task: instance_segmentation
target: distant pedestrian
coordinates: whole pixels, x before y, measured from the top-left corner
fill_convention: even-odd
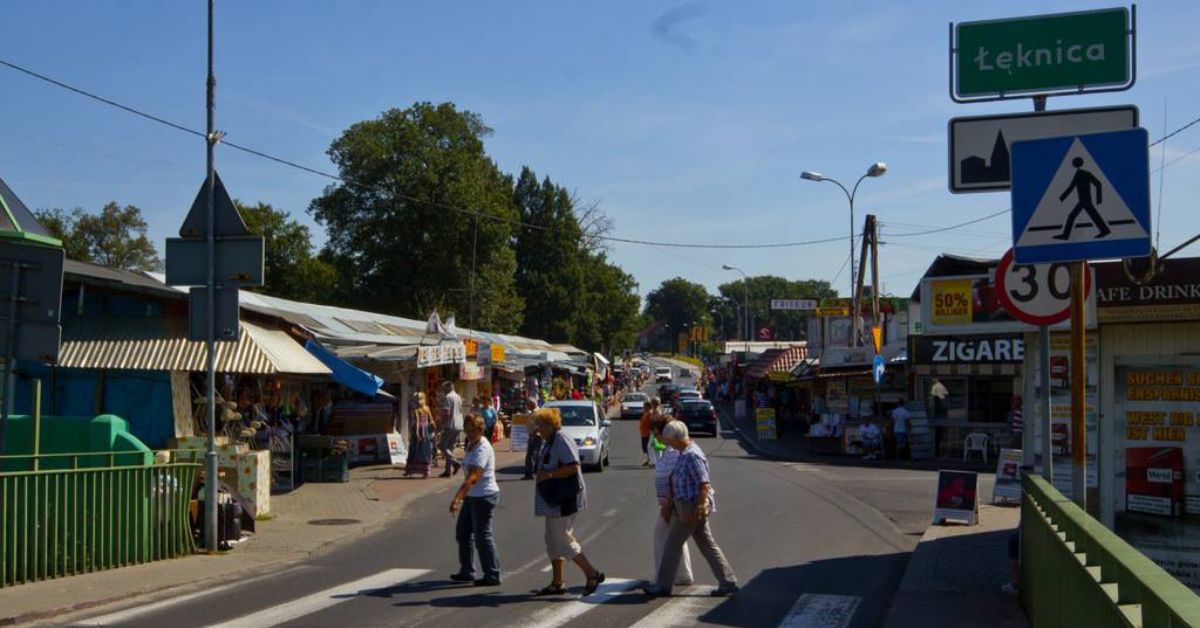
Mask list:
[[[903,398],[899,405],[892,411],[891,415],[893,419],[893,430],[896,440],[896,454],[898,459],[906,458],[908,446],[909,419],[910,414],[906,408]]]
[[[455,449],[464,425],[463,407],[463,401],[460,395],[454,390],[452,382],[444,381],[441,388],[443,395],[441,406],[441,433],[439,448],[445,459],[445,469],[439,477],[449,477],[459,471],[463,467],[456,459]]]
[[[709,524],[709,516],[716,512],[715,493],[711,483],[707,458],[701,449],[690,439],[687,426],[679,421],[672,421],[663,428],[663,437],[669,446],[680,452],[680,456],[669,476],[669,498],[660,510],[661,519],[670,523],[662,558],[655,582],[646,584],[643,589],[646,595],[653,597],[670,595],[686,541],[691,538],[707,561],[720,585],[710,594],[717,597],[733,595],[739,590],[736,577],[731,566],[713,537]]]
[[[405,477],[420,475],[423,479],[428,477],[433,451],[434,428],[432,415],[426,403],[425,394],[421,392],[416,392],[411,396],[409,410],[409,435],[410,444],[405,467]]]
[[[527,449],[524,464],[524,471],[523,480],[532,480],[536,457],[540,452],[542,441],[540,436],[534,427],[532,420],[533,415],[538,409],[538,403],[536,399],[530,398],[527,402],[526,422],[525,427],[527,434]]]
[[[465,419],[466,436],[466,455],[463,463],[466,468],[464,479],[449,508],[452,515],[457,515],[456,530],[460,568],[458,572],[451,575],[451,580],[459,582],[474,582],[474,586],[497,586],[501,585],[499,558],[493,535],[493,513],[499,502],[500,490],[496,479],[494,450],[485,435],[485,419],[479,414],[473,413]],[[478,580],[474,579],[474,550],[478,552],[483,577]]]
[[[659,406],[660,402],[659,398],[655,397],[645,402],[643,408],[643,412],[639,420],[640,451],[643,457],[642,466],[647,467],[652,466],[652,458],[648,451],[648,447],[651,434],[651,425],[654,419],[659,416]]]
[[[552,567],[552,582],[535,593],[539,595],[559,595],[565,593],[564,576],[565,561],[571,560],[584,572],[586,579],[584,595],[591,595],[605,580],[605,574],[597,570],[586,557],[574,535],[574,526],[577,512],[587,507],[586,488],[580,472],[580,460],[577,447],[573,439],[562,433],[561,413],[556,409],[543,408],[533,414],[533,425],[543,439],[542,452],[538,455],[536,475],[538,485],[535,491],[535,515],[544,518],[546,551]]]
[[[859,430],[859,434],[865,453],[864,460],[873,460],[878,458],[882,443],[882,432],[878,425],[869,416],[864,418],[864,422]]]
[[[665,446],[660,450],[657,445],[663,440],[662,431],[669,422],[665,417],[659,416],[652,423],[651,450],[656,453],[654,486],[656,495],[653,535],[653,575],[656,579],[662,560],[670,525],[660,514],[670,498],[670,476],[681,454],[678,450]],[[681,551],[681,561],[677,570],[674,584],[680,586],[690,586],[694,580],[689,549],[685,542]]]

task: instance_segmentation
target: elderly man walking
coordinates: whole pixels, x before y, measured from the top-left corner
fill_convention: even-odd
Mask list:
[[[463,430],[464,425],[463,402],[461,396],[455,391],[451,382],[445,380],[440,387],[443,395],[440,407],[441,421],[441,439],[439,443],[439,449],[445,458],[445,470],[439,477],[449,477],[457,472],[462,468],[462,464],[456,460],[455,451],[459,437]]]
[[[719,586],[712,592],[713,596],[731,596],[739,590],[736,577],[731,566],[713,537],[708,520],[709,515],[716,511],[715,496],[711,483],[707,458],[701,449],[691,441],[686,424],[672,420],[662,431],[664,441],[671,447],[679,451],[680,455],[670,475],[669,498],[662,507],[660,514],[670,525],[655,583],[649,583],[642,588],[645,594],[652,597],[669,595],[676,576],[684,545],[688,538],[692,538],[719,582]]]

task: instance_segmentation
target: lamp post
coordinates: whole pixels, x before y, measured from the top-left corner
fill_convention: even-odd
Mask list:
[[[865,178],[883,176],[887,170],[885,162],[875,162],[868,169],[856,182],[851,191],[838,181],[815,171],[803,171],[800,176],[803,180],[818,182],[827,181],[838,186],[845,194],[849,202],[850,218],[850,263],[851,307],[851,321],[852,325],[850,342],[850,346],[857,346],[858,340],[858,328],[860,316],[859,305],[859,297],[855,274],[856,270],[854,250],[854,234],[855,230],[854,209],[854,202],[858,187]]]
[[[727,271],[735,271],[741,274],[743,278],[744,291],[743,314],[744,331],[743,338],[745,342],[745,351],[748,355],[748,348],[750,332],[749,317],[748,294],[748,278],[745,272],[739,268],[726,264],[721,267]]]

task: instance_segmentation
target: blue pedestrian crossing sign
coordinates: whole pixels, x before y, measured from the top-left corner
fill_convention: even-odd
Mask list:
[[[872,365],[872,375],[876,386],[880,385],[885,373],[886,365],[884,358],[880,355],[876,354],[874,357]]]
[[[1013,142],[1011,159],[1012,191],[1012,224],[1014,259],[1019,264],[1044,263],[1149,256],[1151,244],[1148,135],[1146,129],[1139,129]]]

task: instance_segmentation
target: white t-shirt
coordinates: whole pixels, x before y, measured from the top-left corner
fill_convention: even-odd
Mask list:
[[[449,423],[443,426],[443,429],[452,429],[458,431],[462,431],[464,426],[464,419],[461,396],[455,391],[452,390],[444,396],[442,403],[443,412]]]
[[[863,439],[876,440],[881,437],[881,431],[877,424],[872,423],[862,426],[860,431],[860,435]]]
[[[473,466],[482,469],[482,476],[472,487],[468,493],[468,497],[485,497],[498,493],[500,489],[496,480],[495,463],[495,454],[492,446],[487,439],[483,437],[477,445],[470,447],[463,462],[464,467],[469,471]]]
[[[910,414],[905,407],[901,405],[895,408],[891,414],[894,420],[894,424],[893,428],[895,433],[906,433],[908,428],[909,414]]]

